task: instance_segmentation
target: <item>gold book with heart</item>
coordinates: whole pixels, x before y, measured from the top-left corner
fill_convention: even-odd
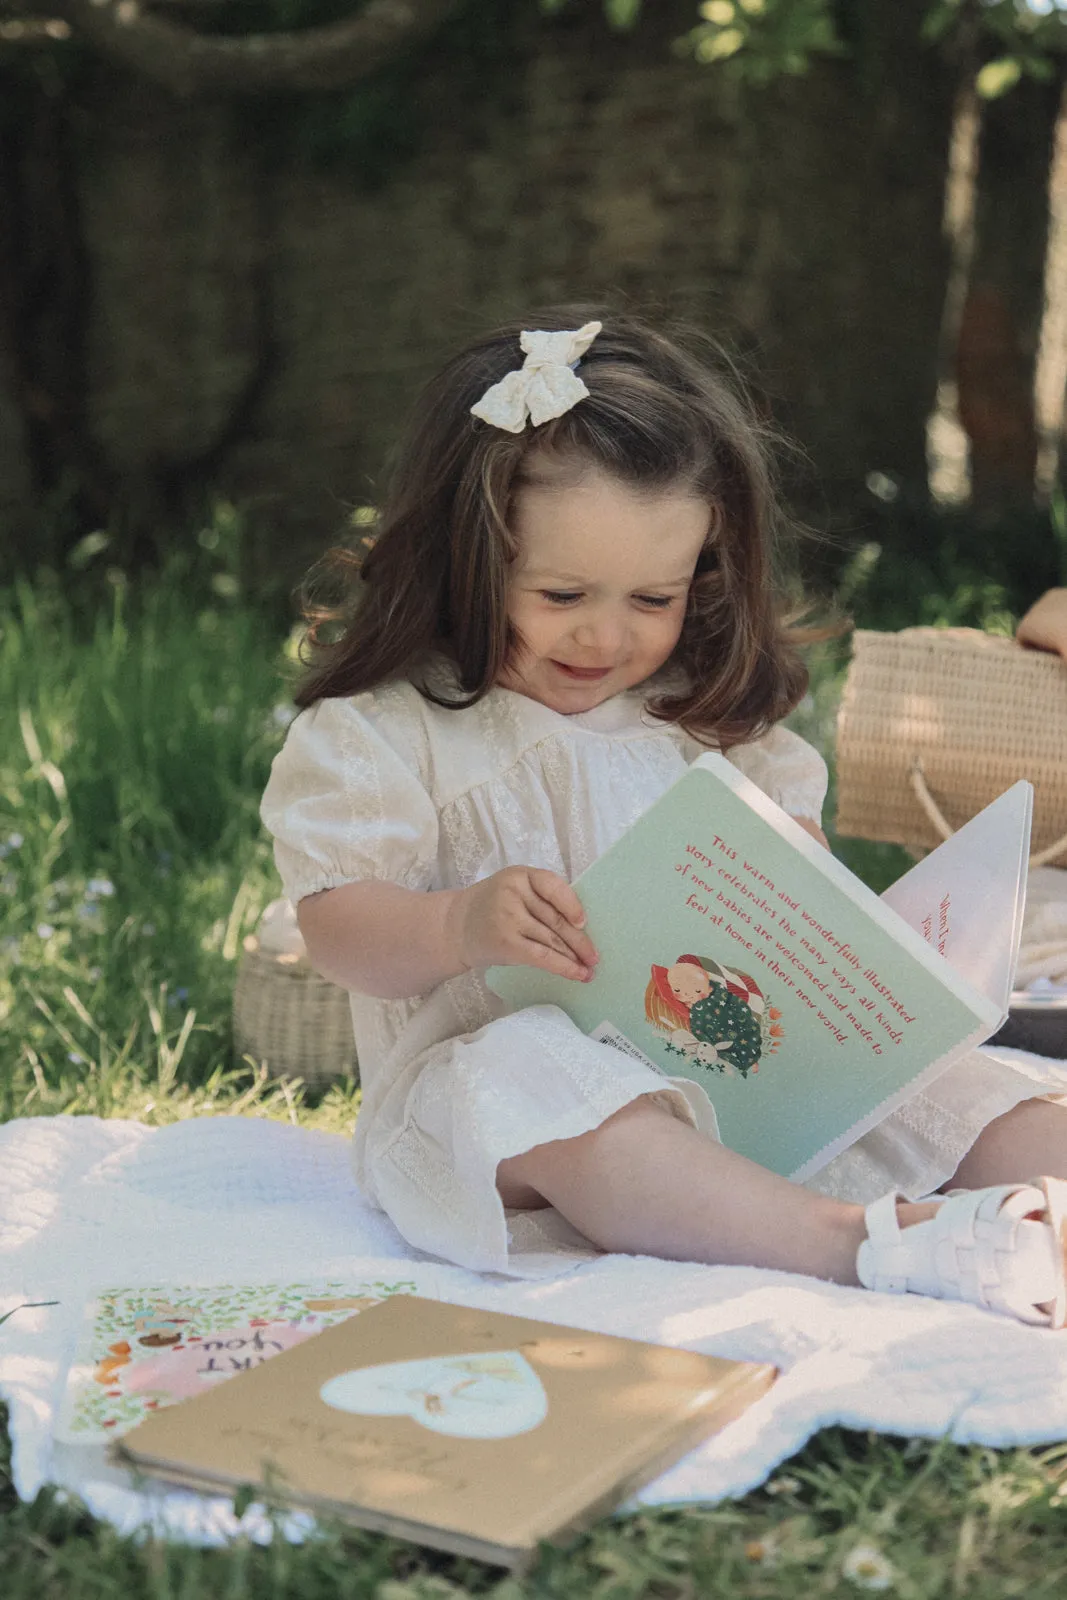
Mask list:
[[[115,1457],[138,1470],[185,1486],[217,1492],[252,1488],[269,1499],[517,1570],[527,1563],[542,1539],[555,1541],[590,1524],[742,1412],[765,1392],[775,1377],[774,1368],[400,1294],[312,1337],[218,1387],[148,1416],[114,1444]]]

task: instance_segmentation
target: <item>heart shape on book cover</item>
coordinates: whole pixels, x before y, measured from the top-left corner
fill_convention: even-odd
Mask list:
[[[389,1363],[343,1372],[328,1380],[320,1390],[320,1397],[330,1407],[358,1415],[405,1415],[431,1431],[458,1437],[496,1439],[529,1431],[544,1421],[549,1405],[540,1379],[519,1351],[507,1350],[459,1354]]]

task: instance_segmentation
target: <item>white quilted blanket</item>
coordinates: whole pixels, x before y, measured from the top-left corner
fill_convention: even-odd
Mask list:
[[[58,1475],[50,1433],[86,1297],[99,1286],[273,1280],[350,1272],[362,1276],[383,1258],[411,1261],[411,1253],[386,1219],[363,1204],[351,1181],[346,1139],[251,1118],[206,1118],[154,1130],[128,1122],[60,1117],[0,1125],[0,1314],[22,1307],[0,1323],[0,1394],[10,1407],[15,1486],[24,1499]],[[738,1421],[658,1478],[639,1497],[644,1504],[713,1500],[755,1487],[818,1428],[829,1424],[1005,1445],[1067,1438],[1067,1335],[1031,1328],[967,1307],[912,1297],[892,1298],[781,1273],[605,1255],[547,1283],[486,1278],[454,1268],[435,1268],[437,1291],[446,1299],[729,1356],[777,1362],[783,1374],[768,1396]],[[146,1524],[204,1544],[227,1538],[237,1528],[229,1502],[158,1488],[142,1493],[123,1483],[89,1479],[77,1485],[91,1510],[128,1532]],[[256,1538],[265,1526],[254,1506],[241,1526]],[[289,1530],[296,1537],[306,1521],[294,1517]]]

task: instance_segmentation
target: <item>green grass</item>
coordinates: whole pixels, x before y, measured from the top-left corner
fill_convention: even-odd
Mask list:
[[[232,1058],[229,1004],[241,939],[278,889],[256,810],[271,758],[280,742],[292,651],[276,625],[224,585],[190,584],[188,565],[135,592],[120,577],[73,592],[47,577],[0,594],[0,1118],[77,1112],[161,1122],[234,1111],[347,1131],[359,1105],[351,1083],[314,1096]],[[128,1539],[47,1491],[28,1507],[13,1496],[0,1429],[0,1595],[3,1600],[315,1600],[441,1600],[452,1595],[490,1595],[499,1600],[615,1600],[858,1595],[863,1584],[845,1570],[856,1547],[871,1546],[891,1565],[888,1592],[902,1596],[1061,1597],[1067,1590],[1067,1448],[1004,1453],[826,1430],[763,1489],[734,1502],[606,1521],[568,1552],[549,1551],[524,1580],[374,1536],[328,1528],[305,1547],[235,1545],[216,1552]],[[831,739],[840,662],[828,651],[816,663],[812,694],[793,720],[825,748]],[[878,886],[901,870],[899,857],[851,844],[850,863]]]

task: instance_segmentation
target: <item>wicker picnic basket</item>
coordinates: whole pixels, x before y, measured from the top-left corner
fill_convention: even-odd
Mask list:
[[[264,948],[257,935],[249,935],[244,941],[233,997],[233,1030],[236,1052],[265,1064],[271,1077],[298,1077],[310,1087],[321,1087],[343,1076],[359,1076],[348,995],[342,988],[322,978],[311,968],[301,946],[281,950]]]
[[[974,630],[916,627],[893,634],[857,630],[837,724],[837,832],[843,835],[898,843],[920,851],[934,847],[1017,780],[1027,778],[1035,788],[1031,865],[1067,862],[1067,666],[1058,656],[1023,648],[1011,640]]]

